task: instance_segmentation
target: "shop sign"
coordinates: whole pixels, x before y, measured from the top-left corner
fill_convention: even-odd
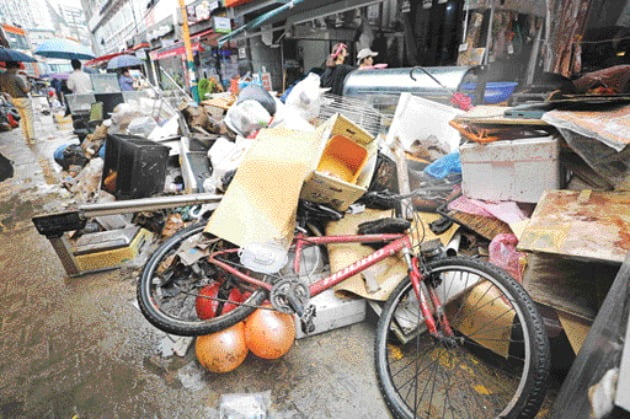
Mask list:
[[[203,21],[209,20],[212,12],[220,7],[219,1],[213,1],[203,0],[194,3],[191,5],[187,6],[187,13],[189,21],[189,26]]]
[[[147,54],[147,52],[145,48],[141,48],[135,51],[135,56],[139,59],[145,61],[148,59]]]
[[[239,48],[238,49],[238,58],[241,59],[246,59],[247,57],[246,47],[241,47]]]
[[[231,31],[231,23],[229,18],[223,17],[213,17],[214,21],[214,28],[215,32],[220,33],[230,33]]]
[[[150,54],[152,60],[159,60],[172,57],[179,56],[185,56],[186,53],[184,44],[180,42],[167,48],[163,48],[159,50],[153,51]],[[192,52],[201,52],[205,51],[202,45],[198,42],[191,43]]]
[[[411,4],[409,0],[403,0],[401,4],[401,13],[410,13],[411,11]]]

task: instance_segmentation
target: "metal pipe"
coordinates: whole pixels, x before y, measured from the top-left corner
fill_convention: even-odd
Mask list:
[[[191,205],[204,204],[218,202],[222,199],[223,195],[207,193],[198,193],[200,194],[181,195],[118,201],[107,203],[89,204],[81,205],[78,209],[84,217],[90,217],[128,213],[143,211],[153,211],[166,208],[174,208]]]
[[[540,49],[541,40],[543,28],[542,24],[538,29],[535,38],[533,42],[531,54],[529,60],[526,78],[526,85],[531,85],[533,82],[536,70]]]
[[[488,25],[488,28],[486,42],[486,49],[483,63],[487,65],[489,61],[490,49],[492,41],[492,27],[494,18],[495,6],[495,2],[496,1],[492,0]]]

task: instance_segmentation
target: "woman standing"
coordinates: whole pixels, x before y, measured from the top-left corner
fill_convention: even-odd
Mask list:
[[[346,76],[356,68],[343,63],[348,55],[348,51],[347,46],[343,43],[336,43],[326,62],[326,69],[321,77],[321,87],[327,87],[331,88],[330,93],[340,96],[342,95],[344,82]]]

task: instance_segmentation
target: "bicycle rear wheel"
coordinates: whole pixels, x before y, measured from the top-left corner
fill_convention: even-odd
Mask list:
[[[429,263],[422,287],[433,287],[441,301],[447,318],[457,338],[447,341],[433,338],[426,329],[411,282],[407,278],[394,291],[385,305],[378,324],[375,346],[375,362],[380,388],[391,411],[397,417],[453,417],[534,417],[544,398],[550,358],[548,342],[542,321],[533,303],[523,288],[507,274],[494,266],[477,260],[461,258],[445,258]]]
[[[140,308],[146,319],[156,327],[168,333],[186,336],[195,336],[208,334],[223,330],[246,318],[266,299],[267,291],[249,285],[216,266],[207,262],[206,257],[184,260],[186,254],[185,249],[197,244],[210,248],[221,245],[220,241],[204,234],[205,223],[200,223],[181,230],[157,248],[148,261],[144,268],[137,287],[137,297]],[[197,306],[198,301],[205,305],[202,313]],[[269,277],[258,277],[257,279],[266,281]],[[205,319],[210,309],[212,317]],[[214,306],[209,308],[210,301]],[[199,246],[194,250],[199,251]]]

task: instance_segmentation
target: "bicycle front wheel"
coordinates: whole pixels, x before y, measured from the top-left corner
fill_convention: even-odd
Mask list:
[[[168,333],[186,336],[196,336],[210,334],[227,328],[246,318],[250,314],[266,299],[267,291],[247,284],[216,266],[209,263],[206,257],[195,258],[195,253],[221,245],[220,241],[203,233],[206,223],[200,223],[179,231],[157,248],[144,267],[137,289],[137,299],[141,310],[146,319],[156,327]],[[266,282],[268,277],[257,278]]]
[[[492,265],[477,260],[461,258],[444,258],[429,263],[422,287],[432,287],[438,297],[455,336],[451,339],[435,338],[427,331],[410,279],[406,279],[396,288],[385,305],[378,324],[375,348],[375,362],[380,388],[390,409],[395,416],[404,418],[427,417],[477,418],[482,417],[534,417],[544,398],[550,358],[548,341],[541,318],[532,301],[523,288],[505,272]],[[435,308],[431,307],[436,323],[440,327]]]

